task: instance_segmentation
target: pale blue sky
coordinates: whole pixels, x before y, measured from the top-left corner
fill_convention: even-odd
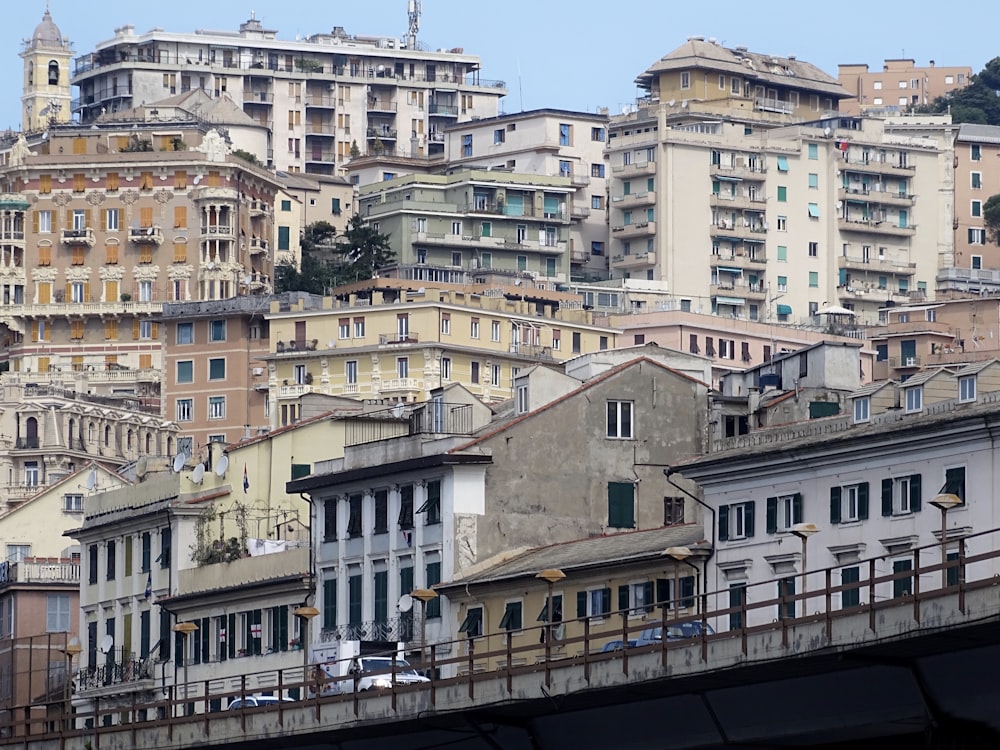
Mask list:
[[[634,0],[624,3],[589,0],[507,0],[501,4],[476,0],[424,0],[420,40],[433,48],[459,47],[482,58],[482,78],[506,80],[510,92],[502,105],[506,112],[545,107],[590,111],[605,105],[614,112],[635,99],[634,77],[693,34],[716,38],[727,46],[744,46],[762,53],[799,56],[836,76],[837,63],[862,62],[877,70],[885,57],[913,57],[922,66],[932,59],[939,65],[970,65],[976,72],[1000,52],[993,30],[1000,18],[995,0],[966,0],[953,12],[928,0],[854,0],[798,2],[680,2],[676,0]],[[50,0],[53,19],[73,44],[75,56],[91,51],[97,42],[111,38],[114,28],[131,22],[139,33],[157,26],[176,33],[204,29],[236,31],[252,12],[283,39],[328,32],[337,24],[353,34],[402,36],[407,29],[406,0],[361,0],[345,4],[320,0],[173,0],[158,3],[145,0]],[[5,49],[7,74],[0,82],[0,128],[20,126],[21,60],[17,55],[44,13],[45,0],[6,0],[0,36],[0,49]]]

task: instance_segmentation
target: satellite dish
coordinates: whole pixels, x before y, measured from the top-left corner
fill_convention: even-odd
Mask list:
[[[404,412],[405,408],[402,404],[398,404],[393,406],[391,412],[393,417],[398,419],[402,417]]]
[[[193,184],[198,185],[202,179],[201,175],[196,175],[193,180]]]
[[[841,201],[837,201],[836,203],[836,207],[838,210],[842,208],[843,204],[843,202]]]
[[[831,135],[832,131],[830,127],[826,127],[824,130],[824,136],[828,137]]]
[[[114,637],[110,634],[106,634],[101,640],[99,644],[99,649],[101,653],[106,654],[110,652],[113,647],[114,643]]]
[[[216,267],[214,261],[209,261],[206,266],[208,270],[212,270]]]
[[[413,598],[408,594],[403,594],[399,599],[397,605],[397,610],[400,612],[408,612],[412,610],[413,606]]]
[[[136,476],[140,479],[146,475],[148,471],[148,460],[145,456],[141,456],[137,461],[135,467],[135,472]]]
[[[675,106],[676,102],[676,100],[674,99],[670,99],[668,102],[668,106],[673,107]]]
[[[183,468],[186,462],[187,458],[185,453],[181,452],[175,456],[172,464],[172,468],[175,473],[179,473]]]
[[[248,286],[251,284],[252,278],[250,274],[244,276],[243,280],[243,284],[244,286]]]
[[[203,480],[205,472],[205,468],[204,464],[198,463],[195,467],[191,476],[191,481],[195,484],[201,484]]]
[[[96,469],[91,469],[88,475],[86,486],[87,490],[90,491],[94,490],[96,486],[98,477]]]
[[[688,106],[688,102],[687,100],[683,100],[681,103],[681,108],[687,108]]]
[[[229,466],[229,460],[227,455],[222,455],[217,463],[215,470],[216,475],[220,477],[224,476]]]

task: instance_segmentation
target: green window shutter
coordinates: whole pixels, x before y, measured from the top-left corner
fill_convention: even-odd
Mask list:
[[[611,612],[611,590],[610,587],[601,590],[601,614],[607,614]]]
[[[754,500],[749,502],[745,503],[745,537],[750,538],[754,536],[755,520],[755,504]]]
[[[348,579],[348,593],[349,605],[348,616],[349,624],[353,626],[357,626],[361,625],[362,619],[362,581],[360,575],[351,575]]]
[[[645,604],[645,611],[652,611],[652,607],[654,590],[654,583],[650,581],[643,584],[643,600]]]
[[[801,523],[803,518],[803,502],[801,493],[795,493],[793,497],[792,507],[793,511],[793,523]]]
[[[891,516],[893,512],[893,501],[892,497],[893,491],[893,479],[882,479],[882,516]]]
[[[777,510],[778,497],[768,497],[766,503],[766,533],[773,534],[777,532]]]
[[[787,202],[787,186],[777,186],[777,200],[780,202]]]
[[[718,510],[718,541],[728,541],[729,517],[729,505],[721,505]]]
[[[869,516],[869,482],[864,482],[858,485],[858,515],[860,520],[867,520]]]
[[[375,621],[383,623],[388,620],[388,571],[379,571],[374,573],[374,591]]]
[[[618,609],[622,611],[629,609],[629,585],[620,585],[618,588]]]
[[[635,528],[634,500],[634,484],[626,482],[608,482],[608,526],[614,528]]]
[[[291,479],[292,481],[311,475],[311,464],[297,464],[293,463],[291,466]]]
[[[838,524],[841,522],[842,502],[842,494],[840,486],[830,488],[830,520],[831,524]]]
[[[288,615],[289,613],[287,605],[282,605],[278,607],[276,611],[278,648],[281,651],[287,651],[289,644],[289,622]],[[209,628],[205,627],[202,631],[206,637],[209,633]]]
[[[922,492],[921,483],[921,474],[910,475],[910,508],[912,512],[919,512],[921,509],[921,496]]]
[[[413,567],[406,567],[404,568],[400,568],[399,574],[400,582],[400,593],[409,593],[413,591],[413,587],[414,571]]]
[[[694,576],[686,576],[680,580],[680,592],[681,606],[685,608],[693,608],[695,601],[695,580]]]
[[[942,493],[955,494],[965,503],[965,467],[954,467],[946,470],[945,481],[945,487]]]
[[[290,228],[287,226],[278,226],[278,250],[284,250],[286,251],[290,249]]]
[[[337,627],[337,579],[333,578],[323,580],[323,629],[332,630]]]
[[[577,617],[582,618],[587,616],[587,591],[579,591],[577,594]]]
[[[426,580],[426,587],[430,589],[434,585],[440,582],[441,570],[441,562],[427,563],[425,572]],[[441,617],[441,603],[440,596],[429,601],[425,606],[425,616],[429,618],[434,618]]]
[[[332,198],[331,210],[334,215],[341,215],[341,202],[340,198]]]
[[[655,582],[655,604],[665,604],[669,599],[669,579],[659,578]]]

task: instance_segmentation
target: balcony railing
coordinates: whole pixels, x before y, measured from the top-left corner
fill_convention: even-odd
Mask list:
[[[469,435],[473,428],[473,416],[472,406],[468,404],[440,402],[428,402],[412,409],[408,412],[401,412],[390,409],[367,414],[366,419],[349,422],[347,426],[346,445],[351,446],[391,439],[425,434],[442,435]]]
[[[145,227],[131,227],[129,230],[129,241],[136,244],[151,244],[160,245],[163,241],[163,235],[162,228],[156,225]]]
[[[431,103],[428,108],[428,113],[431,115],[454,117],[458,117],[458,107],[455,105],[451,105]]]
[[[93,247],[96,241],[94,235],[93,229],[89,227],[85,228],[63,229],[60,236],[61,242],[66,245],[77,246],[83,245],[89,247]]]
[[[410,643],[414,641],[414,634],[416,630],[414,626],[414,612],[406,612],[396,617],[380,621],[370,621],[353,624],[344,624],[332,629],[325,629],[320,632],[318,641],[323,642],[333,642],[345,640],[355,640]]]
[[[227,225],[216,225],[203,225],[201,228],[201,234],[209,236],[218,236],[233,237],[235,232],[234,227]]]
[[[419,333],[408,331],[404,333],[402,332],[379,334],[379,345],[419,343]]]
[[[102,665],[91,665],[85,668],[81,669],[77,677],[77,692],[85,694],[89,691],[108,687],[114,685],[134,684],[143,681],[152,681],[155,676],[153,670],[154,662],[150,659],[140,659],[132,652],[126,655],[120,647],[100,656],[108,660]]]
[[[367,128],[367,137],[370,139],[380,139],[395,140],[397,136],[397,130],[390,128]]]
[[[62,582],[79,584],[81,566],[79,562],[35,560],[22,560],[18,562],[0,561],[0,583],[37,583],[42,582],[51,583]]]

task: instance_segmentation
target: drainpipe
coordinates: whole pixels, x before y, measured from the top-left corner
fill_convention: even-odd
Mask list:
[[[663,470],[663,474],[668,484],[680,491],[711,513],[711,546],[709,554],[703,559],[702,582],[702,593],[707,595],[707,589],[708,583],[705,566],[716,550],[717,538],[716,510],[685,488],[673,481],[672,476],[679,472],[675,469],[667,465]]]

